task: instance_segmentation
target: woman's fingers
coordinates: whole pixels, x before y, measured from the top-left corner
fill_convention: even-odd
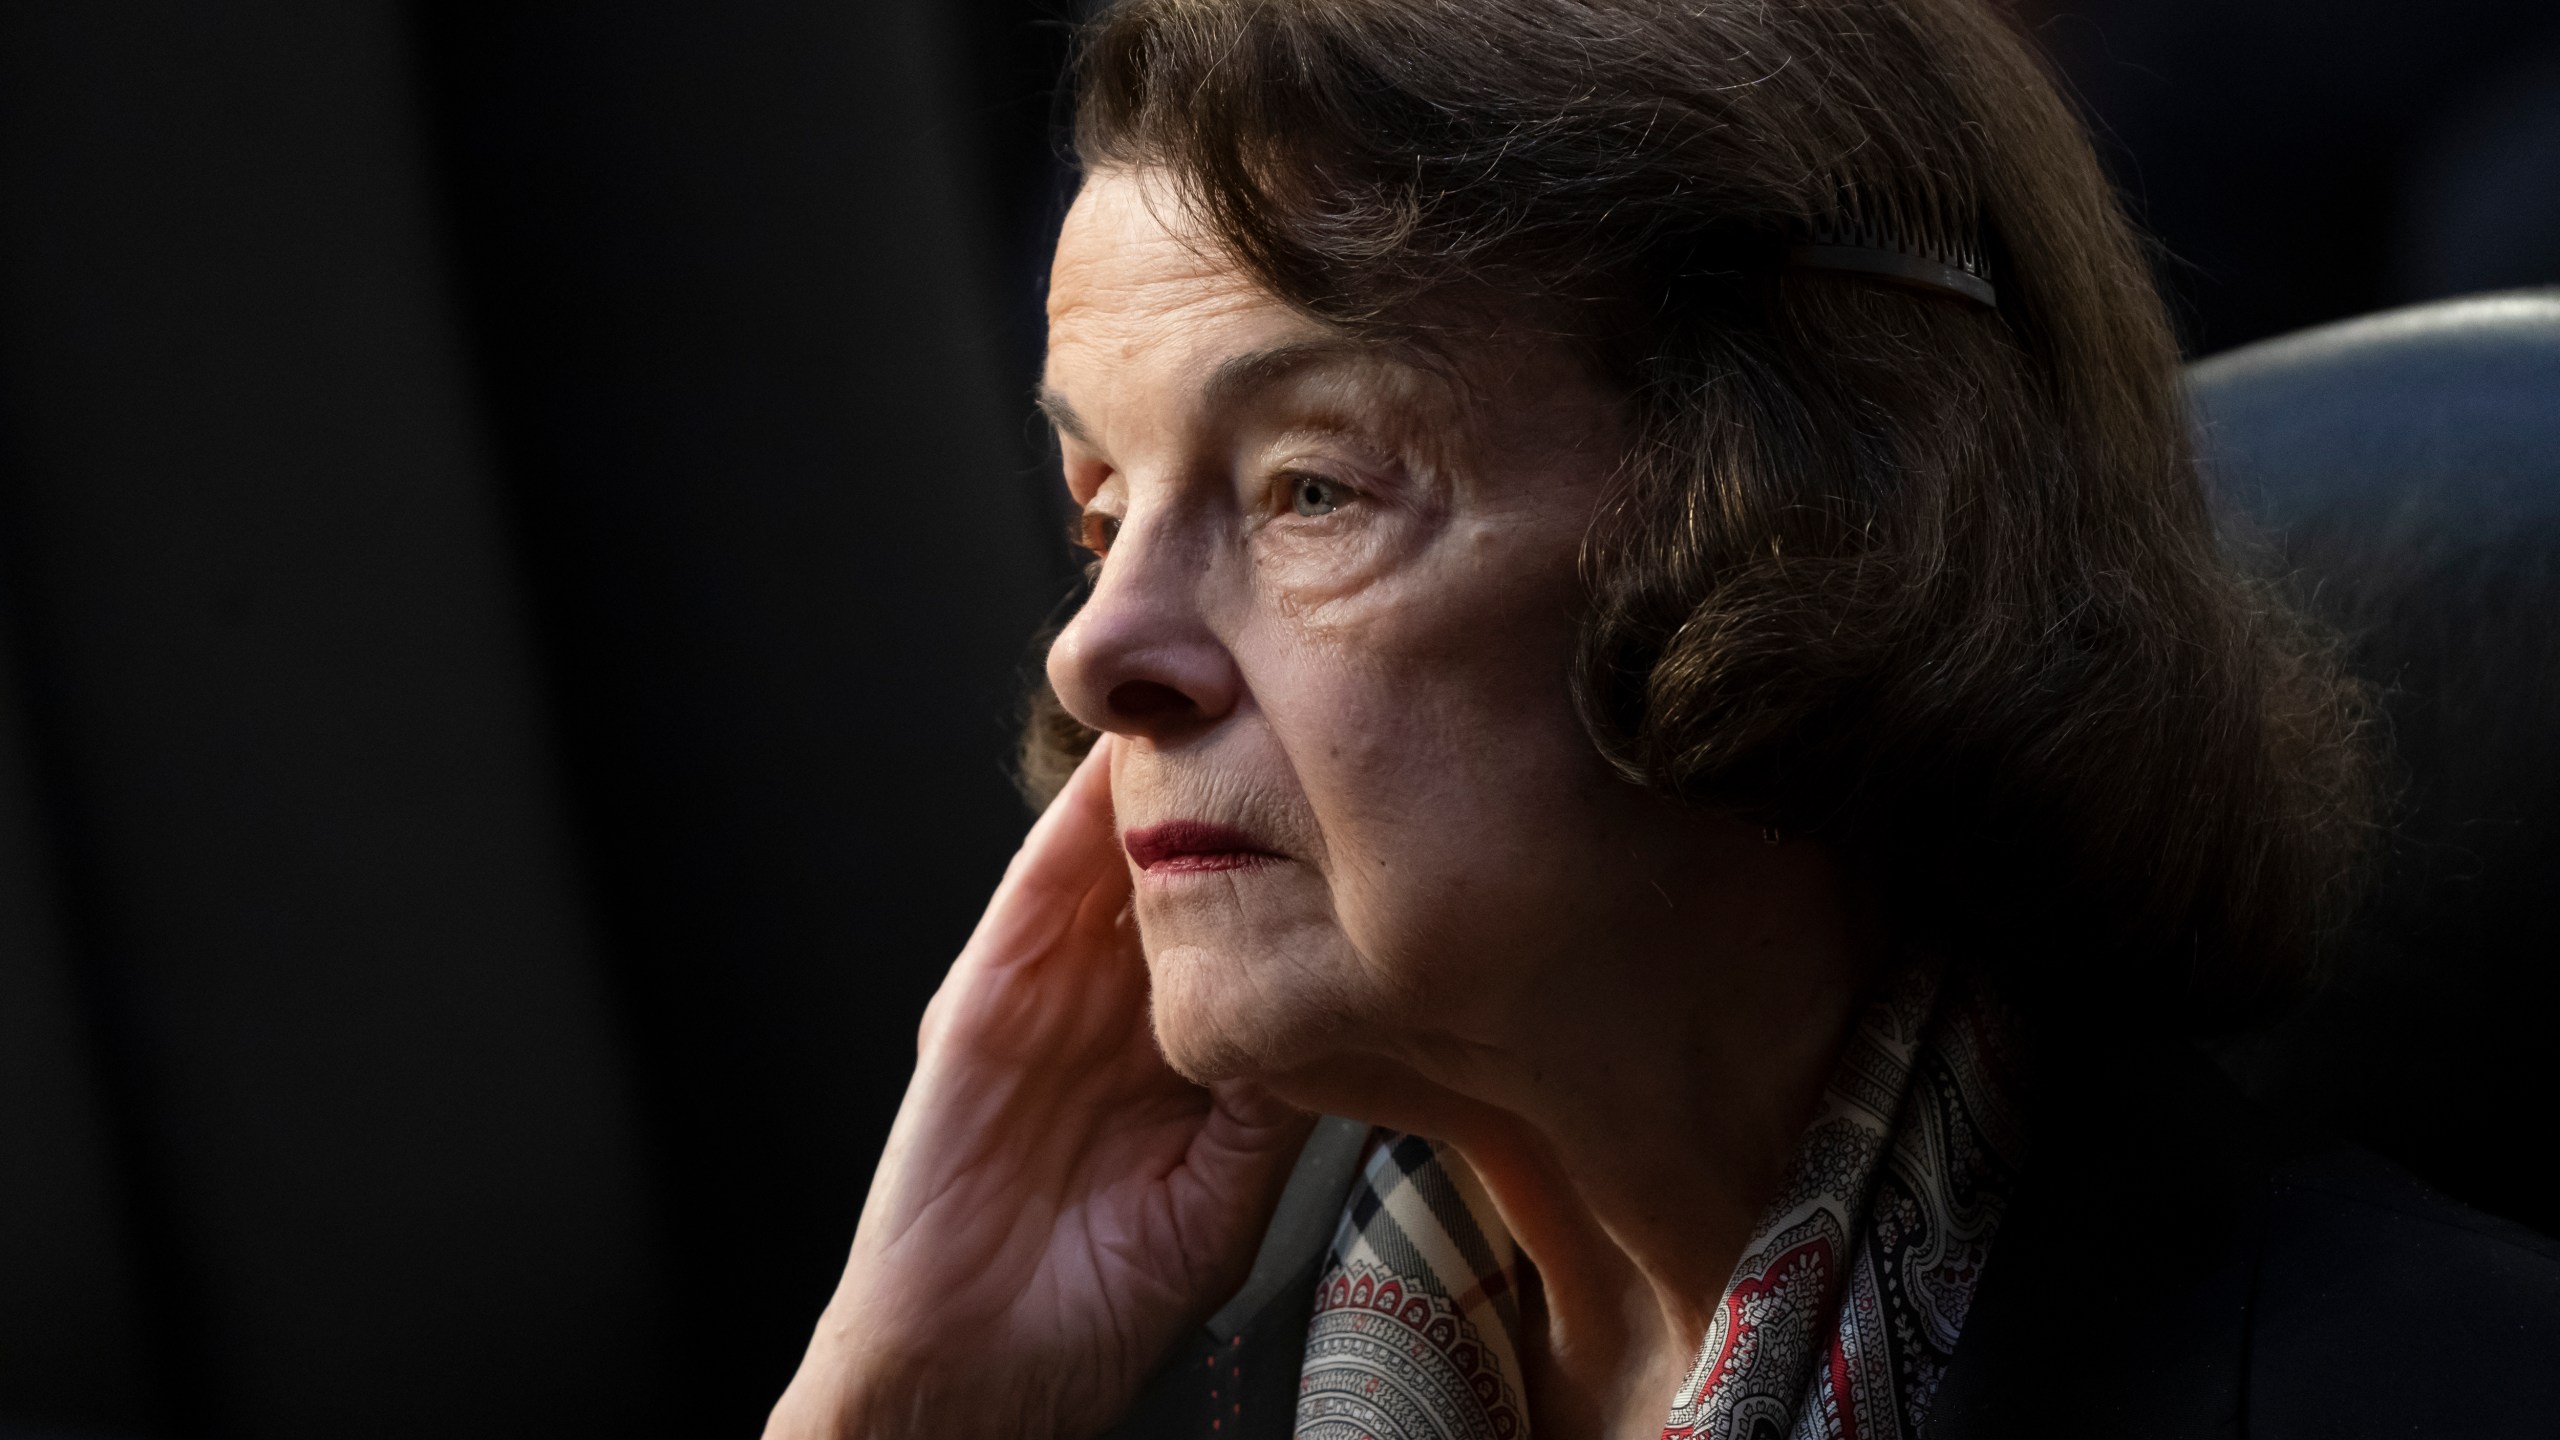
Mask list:
[[[1110,804],[1110,763],[1114,737],[1102,737],[1031,829],[1012,861],[963,953],[964,965],[973,956],[984,962],[1000,963],[1033,959],[1063,938],[1088,894],[1099,885],[1125,876]]]
[[[1126,999],[1105,999],[1128,987],[1110,984],[1087,963],[1130,950],[1113,922],[1128,904],[1129,876],[1117,839],[1109,791],[1113,739],[1105,735],[1031,828],[966,945],[931,1002],[919,1032],[920,1047],[928,1053],[955,1032],[969,1036],[1060,1037],[1082,1029],[1073,1016],[1126,1008]],[[1101,990],[1064,995],[1056,988],[1078,975],[1106,981]],[[1066,959],[1065,970],[1048,970],[1047,961]],[[1141,978],[1133,986],[1142,1007],[1145,987]]]
[[[1034,824],[999,885],[989,913],[1002,909],[1008,898],[1029,896],[1072,907],[1106,869],[1121,862],[1111,803],[1110,770],[1116,739],[1107,735],[1099,739],[1060,792]]]
[[[1066,897],[1080,898],[1104,863],[1116,865],[1120,858],[1111,801],[1110,772],[1116,738],[1105,734],[1097,742],[1031,830],[1006,877],[1006,885],[1031,890],[1055,891]]]
[[[1227,1081],[1211,1086],[1211,1107],[1189,1145],[1181,1167],[1168,1177],[1180,1235],[1207,1260],[1238,1246],[1248,1246],[1267,1219],[1317,1117],[1293,1108],[1253,1081]]]

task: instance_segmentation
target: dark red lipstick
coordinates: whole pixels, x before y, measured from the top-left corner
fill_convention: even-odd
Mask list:
[[[1157,874],[1214,872],[1248,868],[1276,857],[1250,835],[1236,828],[1203,821],[1177,820],[1131,829],[1121,837],[1127,854],[1142,870]]]

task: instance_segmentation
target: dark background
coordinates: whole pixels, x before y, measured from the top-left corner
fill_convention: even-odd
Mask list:
[[[776,0],[401,4],[388,0],[17,0],[0,10],[0,1434],[251,1436],[752,1435],[827,1294],[911,1058],[914,1021],[1025,822],[1005,765],[1032,637],[1073,583],[1027,392],[1037,357],[1040,264],[1066,189],[1050,131],[1065,22],[1047,0]],[[2022,16],[2061,65],[2146,222],[2198,353],[2407,300],[2560,278],[2560,30],[2545,0],[2085,0]]]

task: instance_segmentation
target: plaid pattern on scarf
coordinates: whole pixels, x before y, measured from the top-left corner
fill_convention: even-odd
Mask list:
[[[2018,1061],[2014,1022],[1977,976],[1920,963],[1863,1014],[1781,1190],[1747,1246],[1695,1363],[1672,1400],[1664,1440],[1888,1440],[1915,1435],[1957,1338],[2017,1173],[2023,1143],[2015,1102]],[[1322,1274],[1301,1377],[1297,1440],[1523,1440],[1529,1431],[1520,1353],[1522,1258],[1473,1173],[1453,1150],[1423,1139],[1382,1132],[1349,1198]]]

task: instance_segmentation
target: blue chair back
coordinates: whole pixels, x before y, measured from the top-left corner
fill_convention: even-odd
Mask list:
[[[2403,309],[2263,342],[2196,364],[2189,374],[2207,472],[2241,514],[2254,516],[2318,612],[2347,635],[2355,668],[2379,687],[2392,742],[2396,798],[2375,899],[2354,929],[2325,991],[2275,1031],[2234,1047],[2226,1059],[2245,1085],[2275,1108],[2374,1146],[2458,1198],[2549,1232],[2560,1231],[2560,1191],[2541,1152],[2560,1093],[2551,1018],[2560,1011],[2560,509],[2560,289],[2500,294]]]

